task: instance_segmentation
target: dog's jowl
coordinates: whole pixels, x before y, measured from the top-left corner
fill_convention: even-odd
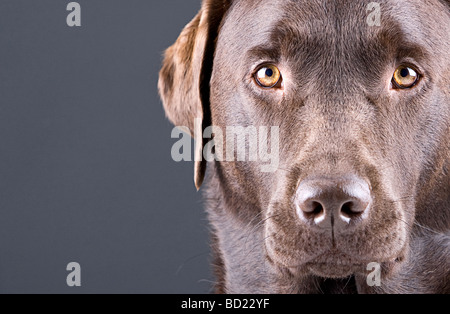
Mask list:
[[[184,29],[175,44],[166,51],[159,82],[159,89],[168,118],[177,126],[185,126],[197,142],[194,177],[197,188],[202,187],[208,201],[206,205],[212,230],[216,291],[220,293],[450,293],[450,4],[444,0],[379,0],[380,23],[368,23],[368,1],[301,0],[205,0],[199,13]],[[274,171],[261,171],[261,159],[201,159],[205,142],[202,133],[210,126],[224,131],[229,127],[278,128],[279,137],[264,136],[264,147],[276,147],[278,159]],[[247,134],[241,142],[247,149],[255,138]],[[227,132],[222,132],[223,149],[236,139],[227,140]]]

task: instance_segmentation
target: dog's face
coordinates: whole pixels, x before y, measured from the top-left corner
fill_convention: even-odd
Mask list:
[[[213,58],[201,57],[203,70],[210,68],[208,92],[202,93],[201,89],[208,86],[194,79],[190,80],[200,84],[200,96],[207,104],[211,124],[225,129],[229,126],[280,126],[279,169],[272,173],[263,173],[256,162],[217,162],[221,181],[240,204],[233,215],[244,223],[260,225],[267,257],[274,266],[287,270],[295,276],[310,274],[330,278],[342,278],[364,270],[369,262],[382,263],[385,274],[391,273],[407,256],[411,230],[418,216],[433,216],[433,208],[417,209],[434,169],[441,167],[448,157],[450,60],[449,51],[450,18],[448,6],[440,1],[380,1],[381,15],[380,26],[369,25],[367,5],[371,1],[229,1],[217,27]],[[169,106],[171,99],[178,97],[170,87],[177,78],[168,73],[175,67],[170,63],[162,70],[162,77],[168,77],[160,86],[168,113],[174,122],[192,127],[192,122],[182,120],[204,110],[197,101],[181,119],[180,105]],[[194,40],[190,50],[201,49]],[[196,25],[208,29],[199,18]],[[196,72],[192,64],[185,73]],[[171,50],[168,54],[171,59],[177,53]],[[179,79],[189,79],[189,75],[179,75]],[[196,97],[186,92],[184,98]]]

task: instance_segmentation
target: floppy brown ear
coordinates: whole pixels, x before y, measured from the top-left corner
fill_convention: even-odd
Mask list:
[[[196,142],[197,142],[195,154],[196,158],[194,174],[195,186],[199,189],[203,181],[206,169],[206,161],[202,159],[203,143],[202,133],[204,129],[211,124],[209,84],[211,77],[215,44],[221,22],[232,0],[204,0],[200,11],[196,16],[184,29],[175,43],[166,50],[162,68],[159,75],[158,88],[167,116],[175,126],[187,126],[192,136],[197,135]],[[201,118],[202,126],[197,126],[194,122],[196,118]]]

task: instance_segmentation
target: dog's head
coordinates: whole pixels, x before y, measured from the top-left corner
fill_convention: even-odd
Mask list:
[[[260,163],[252,161],[216,161],[215,167],[224,190],[232,196],[228,208],[236,220],[261,226],[268,259],[275,265],[299,276],[306,273],[329,278],[345,277],[362,270],[370,262],[382,263],[388,275],[406,258],[413,225],[419,223],[443,230],[449,226],[450,217],[447,209],[434,208],[433,192],[436,186],[449,183],[438,179],[449,159],[450,84],[450,16],[448,4],[440,0],[378,1],[378,6],[368,1],[309,1],[218,0],[205,1],[199,14],[183,31],[177,42],[167,51],[160,75],[159,87],[167,114],[175,125],[187,126],[194,135],[194,118],[202,118],[204,128],[211,124],[225,130],[231,126],[279,127],[279,162],[276,171],[262,173]],[[196,163],[196,185],[200,186],[204,175],[205,161]],[[224,130],[224,142],[229,143],[228,134]]]

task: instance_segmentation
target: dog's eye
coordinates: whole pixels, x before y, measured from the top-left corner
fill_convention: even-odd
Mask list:
[[[255,79],[258,84],[262,87],[267,88],[272,88],[277,86],[281,79],[281,74],[279,70],[276,66],[272,65],[267,65],[260,67],[255,74]]]
[[[395,71],[393,77],[393,83],[394,87],[402,89],[410,88],[412,87],[418,82],[419,78],[417,71],[410,67],[406,66],[399,66]]]

